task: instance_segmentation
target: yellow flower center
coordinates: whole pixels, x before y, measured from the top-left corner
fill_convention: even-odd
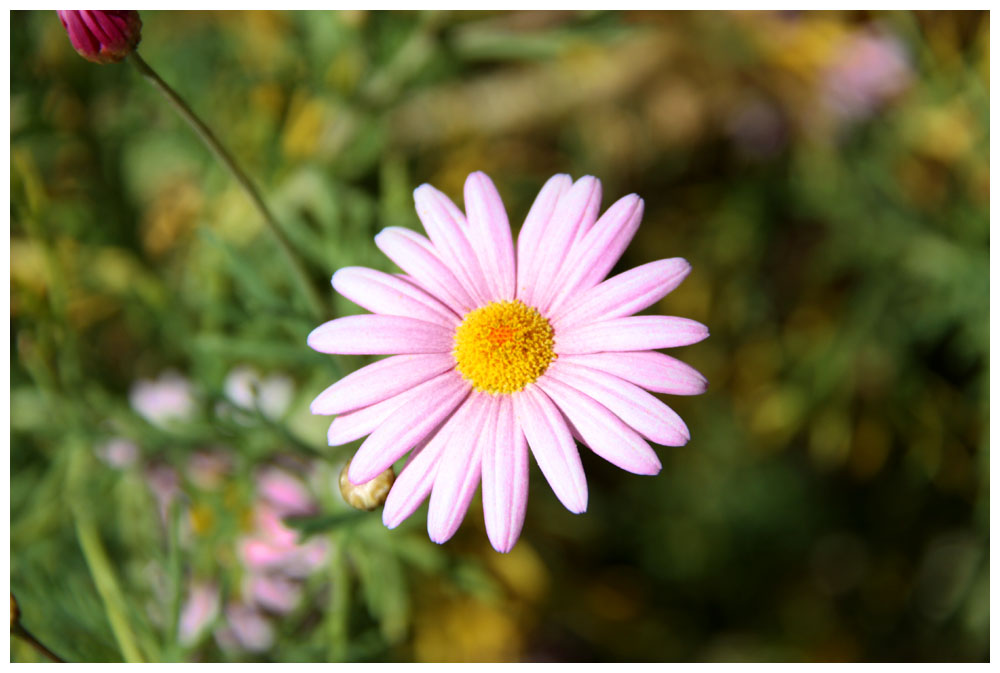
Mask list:
[[[478,390],[492,394],[516,392],[538,379],[545,371],[556,356],[553,349],[553,331],[548,321],[535,309],[518,300],[491,303],[467,313],[455,332],[453,352],[459,373]]]

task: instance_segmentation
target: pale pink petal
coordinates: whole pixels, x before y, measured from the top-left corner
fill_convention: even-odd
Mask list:
[[[482,497],[487,534],[494,548],[501,553],[506,553],[514,546],[522,530],[527,504],[529,479],[528,474],[528,453],[527,442],[522,431],[515,422],[514,409],[510,396],[502,396],[497,399],[495,438],[484,444],[482,456]]]
[[[186,646],[194,645],[199,639],[204,631],[214,622],[218,615],[220,606],[220,593],[218,588],[214,583],[197,581],[192,581],[190,588],[190,592],[187,599],[181,608],[178,627],[178,639],[180,643]]]
[[[707,380],[691,366],[665,354],[654,351],[638,351],[634,352],[610,352],[560,356],[560,362],[576,364],[608,373],[655,392],[677,395],[695,395],[703,393],[707,388]]]
[[[562,415],[548,397],[533,383],[512,396],[516,421],[523,431],[535,460],[556,496],[568,510],[574,513],[581,513],[586,510],[588,494],[587,484],[579,454]]]
[[[547,376],[537,383],[553,400],[574,426],[590,449],[603,458],[622,469],[636,474],[651,475],[659,473],[661,464],[654,451],[639,435],[599,402],[553,377]]]
[[[434,253],[432,244],[415,232],[397,227],[389,227],[381,231],[375,238],[376,245],[423,289],[442,302],[459,315],[463,315],[475,307],[476,303],[453,274]]]
[[[600,181],[591,176],[585,176],[576,182],[570,190],[561,198],[548,226],[544,233],[544,238],[533,261],[534,267],[526,272],[534,279],[531,287],[532,305],[542,310],[547,306],[552,296],[560,286],[560,279],[565,272],[563,265],[568,262],[568,256],[574,248],[574,242],[580,238],[583,232],[593,225],[600,207],[602,193]]]
[[[449,353],[398,355],[384,359],[362,368],[341,379],[321,393],[311,404],[310,409],[313,414],[325,415],[340,414],[374,404],[408,390],[414,386],[454,367],[454,357]]]
[[[253,538],[244,538],[239,544],[239,552],[243,561],[249,568],[264,570],[271,569],[284,563],[290,555],[290,551],[286,548],[274,546],[265,541]]]
[[[539,308],[553,314],[557,313],[563,304],[575,294],[592,288],[603,280],[621,257],[638,228],[643,214],[644,204],[642,199],[633,194],[624,197],[611,206],[587,233],[585,237],[575,243],[564,264],[557,279],[549,302]]]
[[[279,575],[247,575],[245,590],[255,603],[272,612],[280,614],[288,613],[294,609],[301,599],[301,589],[298,584]]]
[[[467,177],[464,190],[469,239],[476,254],[490,290],[489,301],[513,300],[515,295],[515,263],[513,243],[508,218],[500,196],[490,178],[481,172],[474,172]]]
[[[557,360],[546,371],[545,378],[550,377],[594,399],[643,436],[659,444],[670,446],[683,446],[691,437],[683,420],[669,407],[649,393],[634,385],[609,374]]]
[[[649,263],[619,274],[580,294],[565,303],[565,308],[551,316],[554,329],[565,329],[574,325],[632,315],[654,304],[679,285],[691,270],[690,264],[682,258],[673,258]]]
[[[362,267],[347,267],[337,271],[332,278],[332,285],[340,294],[362,307],[374,313],[409,317],[441,325],[452,330],[460,321],[460,317],[439,301],[414,285],[390,274]]]
[[[269,649],[274,643],[274,632],[268,620],[256,610],[249,606],[238,604],[230,604],[226,610],[226,616],[233,634],[241,646],[250,651],[259,652]]]
[[[383,511],[383,523],[390,528],[395,528],[413,513],[431,492],[440,458],[457,428],[464,428],[471,409],[468,404],[462,404],[431,438],[424,440],[425,444],[414,449],[410,456],[406,465],[394,483],[386,500]]]
[[[365,440],[352,460],[348,474],[351,484],[360,485],[376,477],[412,448],[440,424],[469,395],[470,385],[454,372],[447,372],[417,386],[410,391],[399,396],[403,398],[403,404]]]
[[[328,446],[339,446],[358,439],[369,434],[388,419],[406,401],[405,392],[375,404],[338,416],[331,424],[328,431]]]
[[[307,344],[318,352],[333,354],[370,354],[447,353],[453,349],[453,332],[440,325],[406,317],[370,314],[343,317],[330,321],[316,328],[308,335]]]
[[[495,441],[496,411],[497,402],[487,394],[473,393],[465,405],[471,409],[463,425],[455,430],[448,442],[437,468],[429,506],[427,526],[430,539],[441,545],[452,537],[462,522],[472,497],[480,481],[483,445]]]
[[[561,197],[568,192],[572,185],[572,178],[565,174],[557,174],[548,180],[540,191],[533,204],[518,235],[517,244],[517,297],[528,305],[533,305],[533,294],[535,279],[538,269],[534,260],[541,252],[549,226]]]
[[[708,328],[695,321],[683,318],[667,316],[629,316],[570,328],[563,332],[557,332],[555,338],[555,350],[558,356],[609,351],[637,351],[676,347],[694,344],[708,337]]]
[[[473,248],[467,236],[466,218],[454,203],[444,194],[430,185],[424,183],[413,192],[417,214],[441,258],[464,284],[472,297],[479,305],[488,303],[489,287]]]

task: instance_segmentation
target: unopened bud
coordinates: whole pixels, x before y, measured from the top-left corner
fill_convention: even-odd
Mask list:
[[[359,485],[352,484],[348,478],[348,472],[350,465],[349,460],[340,473],[339,482],[341,493],[345,501],[354,508],[367,511],[372,511],[384,503],[395,479],[395,474],[391,466],[381,473],[366,483]]]
[[[86,10],[59,10],[57,13],[75,50],[85,59],[102,64],[122,61],[140,42],[142,22],[137,11],[131,10],[116,11]]]

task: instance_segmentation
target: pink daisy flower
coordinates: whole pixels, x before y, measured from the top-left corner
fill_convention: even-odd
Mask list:
[[[334,289],[373,314],[343,317],[323,324],[308,336],[308,346],[322,353],[393,355],[348,375],[320,394],[310,406],[314,414],[335,415],[327,436],[331,447],[367,437],[351,462],[347,478],[356,485],[373,479],[412,449],[409,461],[390,490],[383,511],[383,524],[394,529],[430,495],[428,529],[431,540],[442,544],[455,534],[480,481],[487,533],[495,550],[509,552],[521,534],[527,502],[529,450],[558,499],[574,514],[587,510],[588,489],[576,441],[622,469],[638,474],[658,474],[662,464],[648,442],[679,447],[689,440],[688,428],[677,414],[649,392],[698,395],[708,383],[696,370],[656,350],[693,344],[709,336],[705,325],[679,317],[633,316],[675,289],[691,269],[681,258],[656,261],[604,280],[635,234],[643,212],[643,200],[633,194],[616,201],[599,219],[601,184],[590,175],[575,182],[567,175],[555,175],[543,186],[526,219],[515,247],[505,210],[495,186],[485,174],[476,171],[465,182],[466,216],[444,194],[425,183],[414,192],[417,212],[430,238],[400,227],[387,227],[374,238],[377,246],[405,272],[395,275],[360,267],[341,268],[332,278]]]

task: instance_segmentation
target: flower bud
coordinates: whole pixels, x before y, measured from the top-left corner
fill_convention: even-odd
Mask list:
[[[395,480],[395,474],[391,466],[371,480],[361,485],[352,484],[348,478],[348,471],[351,461],[348,461],[341,472],[339,478],[339,484],[342,496],[347,503],[356,509],[372,511],[384,503]]]
[[[138,12],[133,10],[117,11],[82,10],[59,10],[57,13],[75,50],[85,59],[101,64],[121,61],[134,49],[141,39],[141,22]]]

